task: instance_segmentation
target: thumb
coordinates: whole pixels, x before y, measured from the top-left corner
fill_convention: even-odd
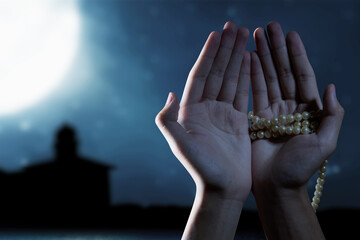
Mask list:
[[[318,131],[318,136],[320,145],[325,151],[329,155],[335,150],[339,133],[341,126],[344,114],[344,110],[338,101],[336,95],[335,84],[331,84],[326,87],[323,99],[324,107],[322,119]]]
[[[170,92],[167,99],[166,103],[164,107],[157,115],[155,119],[156,124],[163,135],[167,141],[174,154],[178,157],[178,154],[181,148],[186,142],[187,135],[185,129],[177,122],[179,109],[180,108],[178,100],[174,93]]]

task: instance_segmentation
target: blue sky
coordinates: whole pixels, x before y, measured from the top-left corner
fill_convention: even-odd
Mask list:
[[[360,207],[360,186],[356,177],[360,169],[359,150],[354,144],[359,133],[359,124],[354,122],[360,117],[356,95],[360,86],[357,80],[360,73],[359,19],[360,5],[355,1],[310,2],[302,1],[212,1],[207,3],[199,1],[101,1],[83,0],[77,3],[76,8],[81,20],[80,37],[75,57],[60,86],[39,103],[12,115],[0,117],[0,168],[7,171],[19,171],[23,166],[48,159],[52,156],[53,136],[57,128],[64,122],[74,125],[78,131],[81,153],[116,167],[111,175],[112,202],[116,204],[130,202],[146,205],[155,204],[166,205],[170,204],[191,205],[194,194],[194,184],[185,170],[172,154],[166,142],[154,124],[154,118],[165,102],[169,91],[174,91],[180,98],[189,71],[209,33],[214,30],[220,31],[225,22],[229,20],[248,27],[251,32],[258,26],[265,27],[270,20],[280,21],[285,32],[295,30],[300,33],[317,76],[319,88],[322,93],[326,85],[332,82],[337,85],[337,94],[346,111],[337,151],[329,160],[329,174],[321,203],[322,207],[349,206]],[[308,191],[313,192],[316,180],[312,178]],[[256,205],[251,197],[246,206],[252,208]],[[255,49],[251,38],[247,50]],[[31,81],[31,76],[26,80]]]

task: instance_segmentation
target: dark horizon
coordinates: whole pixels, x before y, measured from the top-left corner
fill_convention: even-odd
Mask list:
[[[57,233],[73,231],[99,232],[103,231],[110,232],[122,232],[131,230],[142,231],[164,231],[181,232],[185,227],[191,208],[177,205],[154,205],[145,207],[135,203],[110,205],[109,174],[114,168],[100,163],[97,159],[83,157],[78,151],[77,147],[79,143],[76,129],[66,123],[58,129],[53,146],[54,152],[54,157],[40,163],[27,166],[20,172],[7,174],[0,171],[0,210],[2,214],[0,221],[0,229],[2,233],[16,229],[17,234],[23,232],[29,235],[29,231],[37,234],[44,231]],[[355,236],[357,231],[355,217],[360,214],[360,208],[355,209],[330,209],[317,211],[317,215],[325,235],[330,239],[336,239],[346,236]],[[245,210],[242,213],[237,231],[239,236],[249,236],[261,238],[265,238],[257,211]]]

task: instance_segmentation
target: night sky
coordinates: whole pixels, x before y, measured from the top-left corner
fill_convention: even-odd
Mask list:
[[[81,153],[115,167],[111,173],[112,204],[137,203],[143,205],[192,205],[195,187],[191,178],[172,153],[154,122],[155,117],[165,103],[168,92],[173,90],[180,99],[188,73],[196,59],[209,33],[214,30],[220,31],[226,21],[231,20],[254,31],[257,26],[265,27],[270,20],[278,20],[285,31],[297,30],[302,38],[315,71],[321,96],[328,83],[335,83],[339,100],[346,112],[336,151],[329,160],[329,168],[320,208],[339,207],[360,207],[360,183],[358,175],[360,169],[358,137],[360,125],[356,123],[360,115],[358,96],[360,87],[360,4],[356,1],[303,1],[297,0],[273,1],[105,1],[82,0],[75,5],[81,20],[79,36],[75,57],[61,84],[38,103],[13,114],[0,116],[0,169],[10,172],[20,171],[22,167],[50,159],[53,153],[53,140],[56,130],[64,123],[72,124],[77,130]],[[250,197],[245,207],[254,209],[255,201]],[[309,193],[313,192],[316,181],[314,177],[309,183]],[[254,50],[254,42],[250,39],[247,50]],[[32,81],[32,75],[23,81]]]

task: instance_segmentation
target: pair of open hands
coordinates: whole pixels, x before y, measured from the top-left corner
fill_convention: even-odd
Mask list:
[[[299,35],[294,31],[289,32],[285,38],[280,25],[276,22],[270,22],[267,27],[268,40],[264,28],[255,29],[254,36],[257,50],[250,53],[245,51],[250,31],[244,27],[238,28],[234,22],[226,22],[222,34],[212,31],[188,77],[180,105],[175,94],[170,93],[166,104],[156,118],[157,125],[166,139],[175,155],[191,175],[197,186],[219,194],[224,198],[244,202],[252,189],[256,198],[263,189],[295,189],[305,186],[312,175],[335,149],[344,111],[336,97],[334,85],[330,84],[325,91],[322,102],[320,98],[314,73]],[[318,131],[312,134],[284,137],[273,140],[262,139],[251,142],[249,135],[247,114],[250,82],[252,87],[253,110],[256,115],[266,118],[298,112],[323,109],[323,116]]]

